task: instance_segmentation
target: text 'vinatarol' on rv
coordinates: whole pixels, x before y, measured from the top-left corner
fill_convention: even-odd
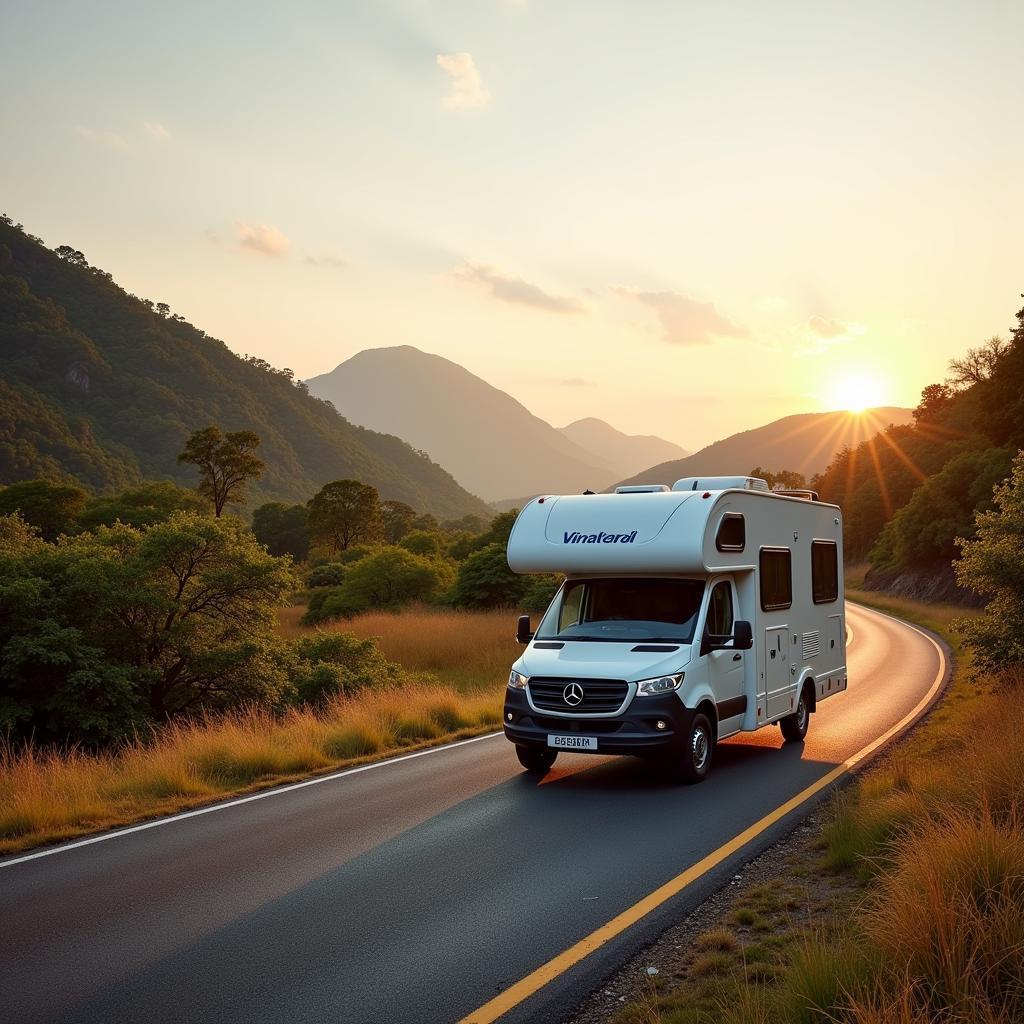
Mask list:
[[[515,573],[564,573],[565,581],[534,632],[526,615],[519,621],[519,640],[528,645],[509,673],[503,728],[526,769],[545,774],[561,750],[656,757],[676,776],[692,783],[706,777],[718,740],[777,722],[787,742],[802,740],[818,702],[847,688],[841,512],[809,491],[770,491],[765,481],[747,476],[679,479],[671,489],[664,485],[619,488],[615,493],[536,497],[519,513],[507,545],[508,564]]]

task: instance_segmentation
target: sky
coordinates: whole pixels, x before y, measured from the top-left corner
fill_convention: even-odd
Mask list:
[[[1020,239],[1024,233],[1024,134],[1019,131],[1024,81],[1024,4],[1017,2],[691,2],[680,0],[515,0],[112,3],[0,0],[0,60],[6,87],[0,110],[0,208],[50,245],[72,244],[129,290],[170,307],[232,348],[313,377],[365,348],[407,344],[456,360],[557,426],[595,415],[630,433],[656,433],[691,449],[787,414],[868,404],[915,405],[923,386],[942,379],[949,359],[1011,326],[1024,286]]]

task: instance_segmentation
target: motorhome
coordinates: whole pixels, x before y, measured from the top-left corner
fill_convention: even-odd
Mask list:
[[[719,740],[777,723],[786,742],[801,742],[819,702],[847,689],[841,510],[810,491],[771,491],[763,480],[750,477],[691,477],[666,485],[617,488],[615,493],[536,497],[517,516],[507,547],[508,566],[517,573],[560,573],[566,578],[535,630],[523,615],[517,636],[526,649],[510,670],[504,709],[504,730],[527,771],[546,774],[561,751],[655,757],[675,776],[691,783],[706,778]]]

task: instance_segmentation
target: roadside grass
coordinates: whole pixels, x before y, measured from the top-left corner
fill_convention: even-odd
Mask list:
[[[352,633],[361,638],[375,637],[384,655],[415,674],[427,673],[462,692],[470,693],[505,684],[511,664],[522,654],[522,647],[515,639],[516,611],[507,609],[488,611],[461,611],[439,608],[415,607],[393,612],[367,612],[353,618],[311,626],[300,624],[305,606],[295,605],[281,609],[279,616],[279,631],[284,637],[293,638],[311,635],[319,631]]]
[[[790,867],[772,885],[755,887],[725,913],[724,926],[737,940],[733,953],[717,930],[697,940],[685,954],[674,985],[663,985],[622,1010],[616,1024],[658,1024],[720,1021],[737,1024],[791,1021],[801,1024],[904,1024],[927,1021],[954,1024],[1003,1024],[1024,1020],[1024,671],[1009,669],[994,677],[979,673],[950,630],[950,621],[978,611],[853,590],[848,597],[926,626],[948,639],[957,657],[949,692],[928,718],[833,800],[826,823],[799,874]],[[720,954],[712,973],[708,949]]]
[[[235,713],[166,724],[150,738],[140,738],[108,753],[92,754],[78,750],[49,752],[0,745],[0,854],[12,853],[34,846],[182,810],[218,799],[428,746],[435,742],[472,736],[498,728],[501,720],[501,694],[493,690],[469,694],[436,683],[416,683],[384,690],[364,691],[350,698],[337,698],[316,710],[294,710],[281,717],[254,706]]]

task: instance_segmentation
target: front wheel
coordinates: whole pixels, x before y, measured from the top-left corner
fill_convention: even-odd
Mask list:
[[[685,746],[672,762],[670,768],[672,776],[680,781],[690,784],[701,782],[706,778],[710,768],[714,747],[714,735],[712,723],[704,713],[698,713],[693,718],[688,732]]]
[[[785,742],[789,743],[798,742],[804,739],[808,730],[810,714],[810,701],[807,689],[805,687],[801,692],[798,704],[795,712],[779,720],[779,724]]]
[[[522,766],[529,772],[541,776],[546,774],[555,762],[557,755],[557,750],[540,747],[521,745],[516,745],[517,756]]]

